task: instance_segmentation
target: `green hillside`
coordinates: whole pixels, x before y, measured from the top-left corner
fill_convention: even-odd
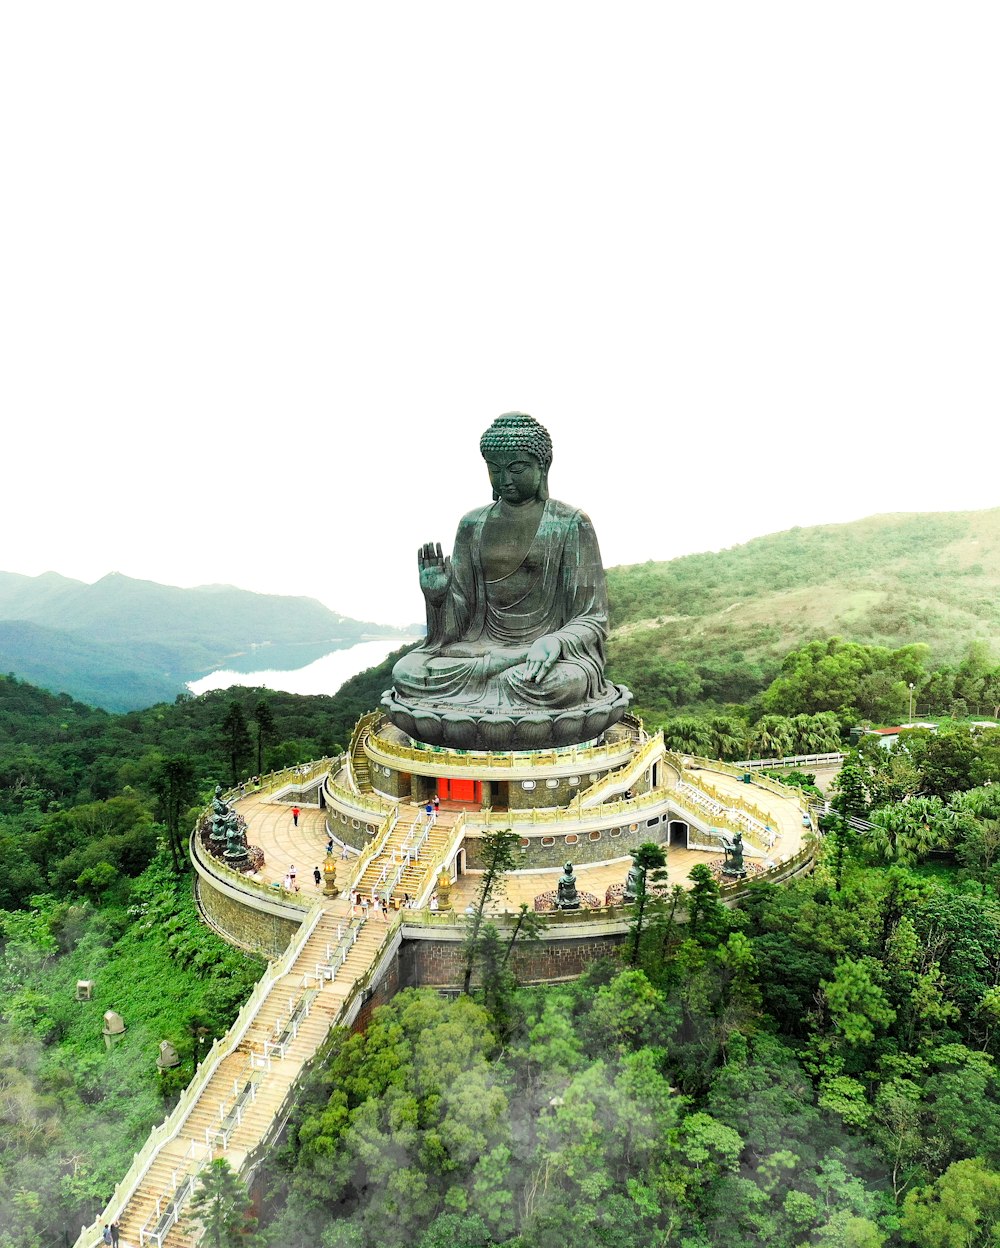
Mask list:
[[[608,572],[612,625],[608,656],[611,672],[634,690],[641,708],[746,701],[770,683],[786,654],[810,639],[838,635],[858,642],[896,648],[914,643],[928,644],[930,667],[957,662],[972,641],[984,641],[1000,657],[1000,508],[974,512],[884,515],[849,524],[798,529],[763,537],[721,552],[692,555],[666,562],[615,568]]]
[[[176,657],[167,649],[154,644],[111,644],[82,639],[75,635],[21,620],[0,620],[0,664],[5,672],[13,672],[22,679],[57,692],[68,691],[80,701],[112,711],[128,711],[172,699],[184,689],[184,682],[170,672]]]
[[[111,574],[92,585],[50,573],[35,578],[0,572],[0,668],[45,687],[116,712],[137,709],[182,693],[186,683],[222,666],[248,671],[265,666],[301,666],[332,650],[350,646],[369,636],[400,636],[403,630],[339,615],[312,598],[260,594],[221,585],[183,589]]]

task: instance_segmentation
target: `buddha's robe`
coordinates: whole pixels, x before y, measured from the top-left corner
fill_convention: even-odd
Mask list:
[[[604,649],[608,620],[606,585],[597,539],[589,518],[582,512],[550,498],[545,504],[538,529],[520,565],[508,575],[491,581],[485,577],[481,552],[484,526],[496,503],[473,511],[461,519],[454,544],[451,579],[444,602],[429,611],[427,641],[394,665],[393,680],[397,695],[407,703],[493,712],[537,708],[567,708],[606,698],[609,691],[604,679]],[[539,682],[525,677],[524,655],[532,643],[542,636],[553,636],[560,641],[560,658]]]

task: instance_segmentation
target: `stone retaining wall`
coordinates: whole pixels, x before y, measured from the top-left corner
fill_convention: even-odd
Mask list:
[[[515,869],[561,868],[568,859],[577,866],[597,862],[606,862],[628,857],[641,844],[648,841],[662,842],[667,839],[668,822],[676,818],[668,813],[648,819],[617,824],[612,828],[567,832],[565,826],[547,835],[543,827],[534,828],[523,836],[516,852],[517,860]],[[482,843],[474,828],[467,828],[464,843],[467,870],[481,870],[485,867],[481,855]]]
[[[197,901],[206,920],[226,939],[238,947],[258,952],[271,959],[280,957],[301,925],[305,912],[298,912],[290,908],[286,914],[281,914],[276,907],[265,910],[251,904],[242,902],[217,888],[206,875],[196,874],[195,879],[195,890]]]
[[[563,981],[576,978],[595,962],[617,955],[627,937],[627,932],[621,931],[564,939],[547,939],[515,945],[510,966],[520,984],[534,984]],[[400,986],[427,987],[441,989],[461,989],[464,977],[464,961],[462,949],[463,929],[455,929],[458,938],[447,939],[442,931],[437,939],[413,939],[405,937],[398,956],[401,963]]]

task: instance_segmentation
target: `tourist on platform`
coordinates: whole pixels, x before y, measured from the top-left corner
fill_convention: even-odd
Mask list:
[[[432,798],[432,803],[435,817],[435,819],[440,808],[440,800],[438,795],[436,791]]]
[[[388,912],[389,908],[387,899],[383,898],[381,902],[381,908],[383,920],[388,923]]]
[[[300,808],[297,806],[293,806],[292,808],[293,826],[297,826],[300,812]]]
[[[425,806],[424,810],[428,820],[428,822],[433,823],[434,819],[434,808],[432,802],[428,801]]]
[[[297,872],[294,864],[290,864],[288,871],[288,877],[290,881],[290,887],[296,891],[300,891],[297,882]]]
[[[316,887],[320,886],[322,879],[322,875],[320,870],[318,866],[314,866],[313,875],[314,880]]]
[[[429,907],[432,912],[437,912],[439,907],[438,904],[438,897],[436,892],[433,892],[430,899]]]

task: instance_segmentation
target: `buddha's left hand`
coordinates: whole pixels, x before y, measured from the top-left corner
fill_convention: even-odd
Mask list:
[[[526,678],[538,683],[542,681],[557,661],[561,652],[561,644],[558,638],[552,635],[544,635],[536,640],[529,648],[526,659],[525,674]]]

